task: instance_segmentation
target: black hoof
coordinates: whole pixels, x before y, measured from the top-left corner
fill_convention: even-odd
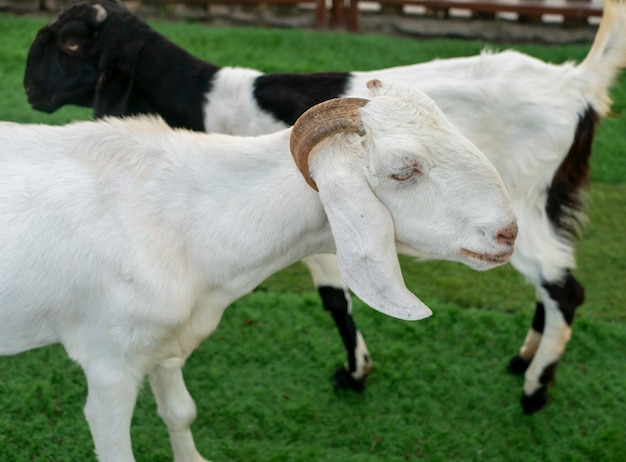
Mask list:
[[[530,395],[523,394],[522,396],[521,403],[525,414],[532,414],[537,412],[544,408],[548,403],[549,399],[548,397],[547,388],[542,386],[532,394]]]
[[[333,376],[334,385],[335,389],[342,390],[352,390],[358,392],[362,392],[365,388],[365,378],[360,379],[356,379],[343,367],[342,367],[336,371]]]
[[[530,362],[525,360],[519,356],[514,356],[511,360],[508,365],[507,370],[510,374],[517,375],[523,375],[529,366]]]

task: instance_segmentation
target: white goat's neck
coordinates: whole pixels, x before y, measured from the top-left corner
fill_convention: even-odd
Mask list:
[[[175,153],[167,153],[173,168],[153,173],[143,192],[144,209],[149,217],[162,223],[160,229],[172,229],[172,238],[185,239],[188,263],[200,273],[198,277],[222,287],[230,287],[238,296],[252,289],[270,275],[312,253],[331,252],[335,250],[324,211],[316,193],[308,187],[297,169],[289,151],[289,130],[255,139],[181,132]],[[172,191],[172,185],[176,185],[178,194],[163,197],[162,190]]]

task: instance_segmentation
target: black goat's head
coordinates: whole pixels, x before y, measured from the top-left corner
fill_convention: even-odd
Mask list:
[[[58,17],[39,31],[28,55],[24,80],[24,86],[30,104],[35,109],[50,113],[67,104],[93,107],[95,117],[125,114],[127,102],[134,79],[134,67],[146,35],[136,31],[149,30],[148,26],[132,14],[117,0],[78,0],[69,4]],[[133,36],[128,35],[133,29]]]

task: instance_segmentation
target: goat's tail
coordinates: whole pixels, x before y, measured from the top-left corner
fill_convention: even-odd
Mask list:
[[[608,113],[612,102],[609,95],[609,90],[621,69],[626,68],[626,0],[603,0],[603,14],[600,25],[590,51],[586,57],[577,68],[583,73],[587,88],[586,94],[594,108],[602,117]]]

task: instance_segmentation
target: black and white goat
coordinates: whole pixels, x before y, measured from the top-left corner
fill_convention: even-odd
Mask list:
[[[575,308],[584,301],[584,289],[570,271],[575,267],[574,242],[584,213],[581,195],[588,178],[592,139],[599,119],[608,113],[610,104],[608,91],[618,71],[626,65],[626,6],[621,1],[607,0],[601,25],[590,52],[582,63],[553,65],[514,51],[507,51],[366,72],[295,74],[264,74],[256,70],[217,66],[197,59],[156,32],[114,0],[78,1],[40,31],[30,50],[25,77],[26,92],[32,107],[50,112],[67,103],[94,107],[95,117],[146,112],[161,114],[169,124],[199,130],[249,135],[275,131],[293,123],[308,107],[332,97],[363,94],[364,82],[373,78],[399,81],[416,86],[431,96],[456,127],[479,147],[495,165],[511,195],[519,219],[520,235],[511,263],[536,287],[536,313],[523,345],[510,364],[510,372],[526,375],[521,405],[528,414],[542,408],[547,401],[547,388],[570,337]],[[354,323],[333,260],[326,258],[309,264],[318,287],[341,332],[349,353],[348,378],[358,388],[367,374],[370,362],[365,344]]]
[[[432,312],[405,287],[396,253],[459,261],[481,271],[505,263],[512,253],[517,229],[508,193],[494,167],[478,149],[452,126],[433,102],[418,90],[372,81],[370,99],[348,98],[323,102],[305,113],[292,129],[257,137],[237,137],[172,129],[160,119],[146,117],[75,123],[62,127],[0,123],[0,354],[7,355],[59,342],[85,372],[89,390],[85,411],[100,462],[133,462],[129,429],[139,383],[148,374],[160,415],[167,425],[176,462],[201,462],[189,428],[195,416],[195,405],[184,384],[181,368],[192,351],[215,330],[226,307],[275,272],[312,253],[336,253],[341,273],[355,293],[371,306],[387,314],[404,319],[422,319]]]

